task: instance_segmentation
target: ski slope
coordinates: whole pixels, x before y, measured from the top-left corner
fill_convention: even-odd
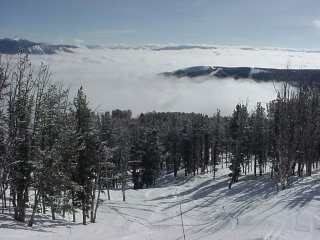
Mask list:
[[[228,186],[228,169],[220,169],[214,181],[211,174],[184,177],[182,173],[176,179],[171,175],[167,175],[159,179],[156,188],[139,190],[127,190],[127,202],[122,202],[121,191],[111,191],[111,200],[107,201],[107,194],[103,195],[104,201],[98,210],[97,223],[82,226],[81,222],[74,224],[69,222],[68,218],[52,221],[49,215],[38,215],[34,227],[30,228],[23,224],[13,222],[10,216],[0,214],[0,239],[4,240],[35,239],[53,239],[96,240],[101,239],[124,240],[156,239],[173,240],[183,239],[183,230],[181,224],[181,208],[185,234],[185,239],[238,239],[257,240],[286,239],[290,240],[299,239],[315,240],[320,238],[320,170],[315,171],[312,177],[294,178],[292,188],[285,190],[277,191],[274,183],[268,173],[261,177],[249,175],[241,177],[239,183],[234,184],[229,191]],[[81,221],[80,214],[77,220]]]

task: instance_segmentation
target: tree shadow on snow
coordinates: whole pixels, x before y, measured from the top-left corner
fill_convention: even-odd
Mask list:
[[[13,229],[28,230],[40,232],[54,232],[48,229],[50,229],[58,227],[67,227],[69,228],[77,224],[69,222],[63,219],[59,219],[53,220],[48,216],[47,215],[39,214],[35,216],[34,225],[31,227],[27,226],[30,217],[28,214],[26,217],[26,221],[25,223],[19,222],[13,220],[13,214],[7,213],[3,214],[0,214],[0,228]]]
[[[177,208],[181,204],[183,209],[182,214],[184,215],[190,212],[206,212],[210,216],[208,221],[197,223],[197,226],[185,225],[191,229],[191,233],[188,233],[195,237],[200,234],[203,237],[211,234],[223,228],[231,222],[237,222],[240,215],[245,212],[251,210],[255,206],[277,194],[276,188],[268,173],[264,175],[255,177],[253,176],[243,176],[240,178],[238,183],[233,184],[232,188],[228,190],[229,179],[224,177],[214,180],[210,179],[203,182],[193,188],[177,193],[169,194],[163,197],[151,199],[151,201],[160,200],[159,205],[164,204],[163,212],[172,208]],[[172,218],[178,217],[181,214],[177,212],[174,216],[169,216],[160,220],[159,223],[164,222]],[[169,202],[167,200],[173,197],[177,197]],[[208,208],[216,204],[216,207],[212,208]]]
[[[306,206],[308,204],[313,201],[316,201],[317,204],[320,204],[320,180],[319,175],[313,175],[313,176],[305,178],[296,178],[293,182],[291,189],[287,190],[290,191],[290,196],[288,196],[286,201],[288,205],[285,205],[291,209],[296,208],[302,208]]]
[[[184,175],[178,174],[175,178],[173,174],[172,172],[172,174],[168,174],[161,177],[156,181],[156,187],[159,188],[169,187],[176,186],[181,186],[188,182],[192,180],[195,176],[191,175],[186,176]]]

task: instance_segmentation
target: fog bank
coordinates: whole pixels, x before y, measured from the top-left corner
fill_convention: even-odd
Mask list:
[[[213,65],[217,66],[236,67],[240,66],[259,67],[284,68],[288,66],[292,68],[320,68],[319,60],[320,54],[315,52],[299,52],[274,50],[244,49],[227,47],[214,49],[194,49],[154,51],[150,49],[112,49],[108,48],[98,49],[88,49],[83,47],[76,50],[76,53],[61,53],[53,55],[32,55],[30,60],[34,63],[43,62],[50,65],[53,80],[63,82],[66,86],[71,84],[71,97],[75,96],[77,89],[82,85],[93,109],[97,108],[101,111],[110,111],[117,108],[122,109],[131,109],[135,116],[141,112],[164,111],[198,112],[212,115],[217,109],[221,109],[223,115],[231,114],[237,103],[247,103],[250,109],[258,102],[265,103],[276,97],[276,89],[281,90],[279,84],[274,86],[273,83],[259,83],[249,80],[217,79],[199,78],[194,79],[167,77],[159,75],[159,73],[176,70],[176,69],[200,65],[209,66]]]

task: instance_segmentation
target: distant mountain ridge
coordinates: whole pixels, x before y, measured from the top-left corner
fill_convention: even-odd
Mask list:
[[[74,49],[78,48],[77,46],[71,45],[55,45],[44,43],[40,43],[34,42],[24,39],[12,39],[6,38],[4,39],[0,39],[0,53],[5,54],[17,54],[19,50],[20,49],[24,49],[24,52],[28,54],[54,54],[60,51],[72,53]]]
[[[263,68],[239,67],[232,67],[210,66],[196,66],[188,68],[179,69],[175,71],[162,73],[162,75],[168,76],[172,76],[180,78],[185,77],[193,78],[198,77],[205,76],[209,78],[222,78],[245,79],[251,79],[257,82],[267,82],[272,81],[279,82],[288,81],[291,85],[296,86],[304,85],[306,84],[311,85],[315,85],[320,84],[320,69],[285,69]]]
[[[24,49],[26,53],[31,54],[54,54],[60,52],[67,52],[71,53],[79,47],[75,45],[65,44],[53,44],[41,42],[34,42],[22,38],[16,37],[14,38],[6,38],[0,39],[0,54],[16,54],[20,47]],[[171,45],[173,44],[148,44],[144,45],[110,45],[106,46],[102,45],[84,45],[88,49],[103,49],[138,50],[163,51],[172,51],[191,50],[195,49],[206,50],[210,50],[228,48],[228,46],[205,45],[199,44]],[[320,53],[320,50],[304,49],[266,48],[261,48],[238,46],[240,47],[234,47],[241,50],[250,51],[268,50],[277,51],[300,52],[313,53]]]

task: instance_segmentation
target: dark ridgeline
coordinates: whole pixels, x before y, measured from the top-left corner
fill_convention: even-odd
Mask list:
[[[298,87],[305,85],[313,85],[319,88],[320,84],[320,69],[289,69],[260,68],[242,67],[236,67],[206,66],[197,66],[188,68],[182,69],[171,72],[161,73],[166,76],[172,76],[180,78],[183,77],[195,78],[196,77],[202,77],[204,76],[209,78],[218,78],[247,79],[251,79],[257,82],[282,82],[286,81],[293,86]]]
[[[71,45],[54,45],[46,43],[40,43],[34,42],[24,39],[16,39],[18,40],[5,38],[6,39],[0,39],[0,54],[15,54],[17,53],[19,49],[23,49],[25,53],[30,54],[54,54],[58,52],[56,51],[60,51],[72,53],[74,49],[78,48],[77,46]]]

